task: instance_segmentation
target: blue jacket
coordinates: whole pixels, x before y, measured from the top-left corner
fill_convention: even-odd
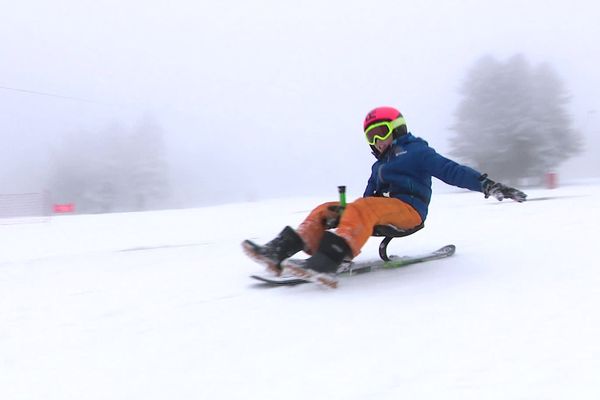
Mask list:
[[[373,165],[371,174],[363,196],[379,196],[387,194],[391,197],[400,199],[413,207],[421,215],[423,222],[426,219],[432,192],[431,185],[431,177],[433,176],[451,185],[481,192],[482,188],[480,180],[481,173],[471,168],[457,163],[440,155],[424,140],[409,133],[396,139],[390,147],[379,158]]]

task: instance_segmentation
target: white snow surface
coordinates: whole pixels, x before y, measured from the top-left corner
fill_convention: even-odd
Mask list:
[[[419,254],[452,243],[458,247],[455,256],[446,259],[342,279],[336,291],[311,285],[263,288],[248,277],[263,270],[244,256],[239,243],[248,237],[264,244],[288,224],[295,227],[313,207],[327,198],[286,199],[185,210],[104,215],[53,217],[49,222],[0,226],[0,399],[145,399],[504,399],[600,399],[600,264],[596,251],[600,221],[600,185],[588,184],[549,190],[528,190],[531,201],[521,204],[484,198],[480,193],[460,192],[434,195],[425,229],[407,238],[392,240],[389,252],[404,255]],[[378,239],[371,239],[358,259],[377,259]]]

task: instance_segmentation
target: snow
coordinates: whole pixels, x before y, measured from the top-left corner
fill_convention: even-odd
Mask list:
[[[426,228],[409,237],[392,241],[389,248],[393,254],[420,254],[453,242],[458,252],[448,259],[343,279],[336,291],[309,285],[265,289],[247,277],[262,270],[243,255],[239,243],[248,237],[264,243],[288,224],[296,226],[309,210],[326,198],[285,199],[185,210],[139,213],[53,217],[49,222],[0,226],[0,399],[360,399],[600,399],[600,263],[595,260],[600,214],[600,185],[592,184],[528,191],[531,201],[522,204],[483,199],[482,194],[459,192],[434,195]],[[371,239],[359,259],[377,258],[378,239]]]

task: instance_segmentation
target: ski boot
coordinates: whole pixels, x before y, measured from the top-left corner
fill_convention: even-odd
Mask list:
[[[319,245],[318,251],[306,260],[286,260],[282,264],[285,270],[294,276],[332,288],[337,288],[337,283],[336,272],[344,260],[351,258],[352,252],[350,247],[344,238],[326,230]]]
[[[266,267],[268,271],[276,275],[280,275],[282,271],[281,262],[304,249],[304,243],[302,239],[295,230],[287,225],[274,239],[262,246],[255,243],[249,240],[244,240],[242,243],[243,250],[252,259]]]

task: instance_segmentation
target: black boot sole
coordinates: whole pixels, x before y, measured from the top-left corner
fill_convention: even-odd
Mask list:
[[[270,273],[277,276],[281,275],[282,269],[279,265],[279,263],[259,253],[260,246],[253,242],[249,240],[244,240],[242,243],[242,247],[245,253],[248,257],[252,259],[256,262],[264,266],[266,270]]]
[[[301,279],[315,283],[325,287],[335,289],[338,285],[338,281],[334,274],[330,274],[316,271],[312,269],[304,267],[304,260],[289,259],[282,262],[282,266],[285,273],[288,273]]]

